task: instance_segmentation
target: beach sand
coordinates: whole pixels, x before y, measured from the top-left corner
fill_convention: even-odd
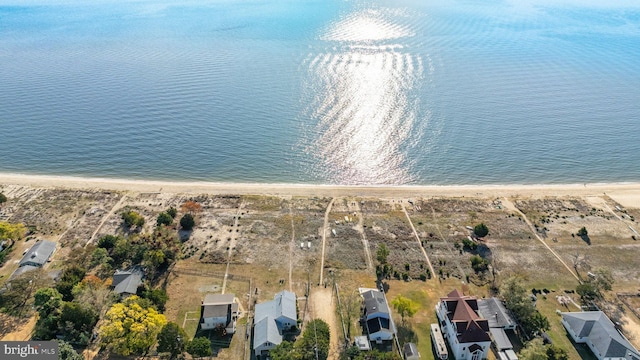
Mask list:
[[[367,186],[291,184],[225,183],[114,179],[62,176],[7,174],[0,174],[0,184],[25,185],[35,187],[57,187],[75,189],[99,189],[119,191],[206,194],[226,194],[243,195],[248,194],[282,196],[366,196],[386,198],[437,197],[480,197],[487,198],[508,197],[579,196],[583,197],[607,195],[624,206],[640,208],[640,183],[555,184],[525,185],[461,185],[439,186]]]

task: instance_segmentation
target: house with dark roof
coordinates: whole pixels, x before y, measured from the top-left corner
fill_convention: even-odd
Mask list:
[[[514,348],[506,332],[507,331],[513,331],[516,327],[516,322],[504,305],[501,300],[493,297],[486,299],[480,299],[477,301],[478,305],[478,312],[482,318],[488,320],[490,334],[494,345],[498,352],[504,352]],[[511,358],[511,355],[504,354],[507,358]]]
[[[135,267],[128,270],[116,270],[113,276],[112,282],[112,286],[114,289],[114,291],[122,297],[124,297],[136,294],[138,287],[142,284],[142,280],[144,276],[142,269]]]
[[[285,333],[295,328],[297,324],[297,318],[296,297],[294,293],[285,290],[276,294],[273,300],[255,305],[254,318],[254,330],[253,349],[257,359],[266,359],[269,355],[269,351],[283,341]]]
[[[396,333],[396,331],[384,293],[375,289],[360,290],[363,298],[362,317],[361,321],[365,328],[370,342],[379,346],[390,345]]]
[[[599,360],[640,360],[640,353],[634,347],[615,327],[609,318],[601,311],[588,311],[584,312],[561,312],[563,325],[573,340],[577,343],[585,343]]]
[[[455,359],[463,359],[476,360],[487,359],[491,343],[491,338],[489,334],[489,321],[481,317],[478,313],[478,302],[476,297],[466,296],[456,289],[443,298],[436,306],[436,312],[442,331],[452,350]]]
[[[31,247],[23,257],[19,263],[20,268],[21,267],[29,265],[35,267],[40,267],[44,266],[56,250],[56,243],[49,241],[43,240],[37,242]]]
[[[235,333],[236,327],[236,321],[238,314],[238,304],[235,300],[235,294],[207,294],[202,302],[200,320],[200,326],[202,330],[210,330],[218,328],[222,330],[223,335]]]

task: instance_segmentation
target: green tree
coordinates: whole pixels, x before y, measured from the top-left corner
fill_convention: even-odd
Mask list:
[[[165,311],[165,305],[168,300],[168,296],[165,290],[160,288],[158,289],[147,289],[142,292],[142,297],[150,300],[159,311]]]
[[[301,355],[298,353],[294,347],[294,343],[289,341],[283,341],[274,348],[269,351],[269,355],[272,360],[297,360],[301,359]]]
[[[481,224],[477,224],[474,228],[474,233],[476,236],[481,238],[487,236],[489,232],[489,230],[487,226],[483,223],[479,223]]]
[[[140,228],[144,225],[145,221],[144,217],[135,211],[129,210],[121,213],[121,218],[123,219],[125,227],[130,228],[133,226]]]
[[[186,231],[192,230],[192,229],[195,225],[195,221],[193,215],[189,213],[186,213],[180,220],[180,226],[181,226],[183,230],[188,230]]]
[[[58,344],[58,359],[61,360],[84,360],[83,356],[77,353],[73,347],[67,342],[61,340],[57,340]]]
[[[399,295],[391,301],[391,304],[394,308],[400,315],[402,319],[404,325],[406,317],[413,317],[419,308],[419,304],[415,302],[408,298],[401,296],[403,295]]]
[[[314,319],[307,324],[301,338],[296,342],[295,347],[300,354],[302,360],[312,360],[312,359],[327,360],[328,356],[330,341],[330,336],[329,325],[321,319]]]
[[[389,254],[389,250],[385,244],[381,243],[378,247],[377,251],[377,255],[376,257],[378,261],[380,264],[384,264],[387,262],[387,258]]]
[[[586,228],[587,227],[583,227],[578,230],[577,235],[583,237],[588,236],[588,232]]]
[[[582,304],[588,304],[592,301],[597,300],[600,296],[598,291],[594,285],[590,282],[586,282],[578,285],[577,284],[576,291],[580,296]]]
[[[196,337],[191,341],[187,343],[186,347],[186,351],[190,354],[195,357],[203,357],[212,355],[211,343],[209,339],[205,337]]]
[[[112,235],[103,235],[98,241],[98,245],[96,245],[100,248],[103,248],[107,250],[111,250],[116,244],[116,243],[120,238],[120,237]]]
[[[483,258],[479,255],[472,255],[470,259],[472,267],[476,273],[482,272],[487,270],[488,268],[488,262]]]
[[[591,281],[596,289],[600,294],[602,296],[603,291],[612,291],[612,286],[614,282],[614,278],[611,271],[609,269],[599,268],[593,271],[595,277]]]
[[[107,347],[116,353],[127,356],[133,354],[144,354],[155,342],[158,334],[167,321],[164,315],[159,313],[151,307],[146,308],[141,306],[138,297],[134,295],[127,298],[121,303],[114,304],[107,312],[101,325],[99,331],[102,341],[102,345]]]
[[[91,256],[90,267],[92,268],[101,265],[105,264],[109,264],[113,262],[113,260],[109,255],[108,251],[104,248],[98,247],[92,252]]]
[[[56,288],[60,294],[62,294],[64,301],[69,301],[73,300],[73,296],[72,291],[73,287],[81,281],[84,277],[86,273],[86,269],[75,265],[65,268],[62,273],[60,280],[56,283]]]
[[[545,345],[543,343],[542,339],[536,338],[527,343],[525,347],[520,351],[519,355],[519,359],[524,360],[547,360],[547,353]]]
[[[0,206],[1,206],[5,203],[6,203],[8,199],[7,198],[3,193],[0,193]]]
[[[39,315],[34,331],[34,337],[38,339],[46,339],[44,340],[54,339],[59,332],[60,328],[60,321],[63,303],[62,296],[55,288],[42,288],[37,290],[34,296],[34,308],[38,311]]]
[[[166,225],[164,226],[169,226],[173,223],[173,219],[174,219],[171,215],[165,212],[162,212],[158,215],[157,220],[157,226]]]
[[[173,218],[174,220],[177,215],[177,209],[174,207],[170,207],[166,212],[167,214],[171,216],[172,220]]]
[[[60,331],[63,335],[65,340],[69,341],[76,344],[87,345],[91,337],[93,329],[98,319],[98,314],[91,306],[74,302],[65,302],[63,305],[60,320]]]
[[[171,358],[175,357],[175,356],[184,352],[186,343],[188,339],[186,332],[177,324],[173,322],[170,322],[164,325],[157,338],[158,340],[158,352],[167,352],[171,354]]]
[[[569,360],[568,354],[567,353],[564,349],[559,347],[555,345],[548,345],[546,350],[547,358],[549,360]]]

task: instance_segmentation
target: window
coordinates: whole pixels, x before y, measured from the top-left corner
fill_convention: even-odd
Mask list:
[[[482,358],[482,352],[479,350],[475,351],[477,352],[472,353],[471,360],[481,360]]]

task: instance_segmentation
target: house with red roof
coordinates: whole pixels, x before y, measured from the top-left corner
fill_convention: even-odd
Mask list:
[[[476,297],[466,296],[456,289],[443,298],[436,306],[436,312],[442,332],[449,344],[455,359],[460,360],[477,360],[486,359],[490,350],[491,340],[488,320],[481,317],[478,312],[478,302]]]

